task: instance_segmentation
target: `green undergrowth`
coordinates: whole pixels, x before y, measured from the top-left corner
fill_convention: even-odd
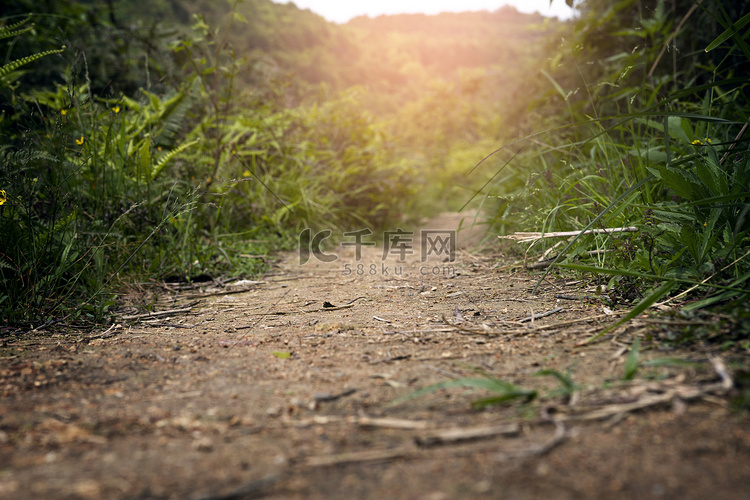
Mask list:
[[[750,294],[750,135],[747,131],[750,107],[747,97],[747,71],[750,66],[747,3],[719,2],[641,2],[632,0],[614,4],[596,1],[584,3],[579,21],[541,76],[548,90],[545,98],[536,101],[534,112],[546,115],[545,127],[499,149],[487,158],[503,162],[495,176],[515,179],[516,183],[491,184],[484,192],[495,208],[495,226],[500,232],[593,230],[597,232],[568,239],[550,238],[534,243],[534,252],[548,251],[555,263],[541,277],[555,268],[567,269],[607,288],[609,295],[634,299],[622,304],[633,309],[618,324],[600,333],[598,337],[657,303],[673,305],[686,312],[708,309],[740,319],[748,309]],[[481,162],[474,170],[489,168]]]
[[[87,7],[76,3],[59,5],[64,47],[16,56],[13,48],[53,45],[61,38],[57,32],[43,32],[46,18],[7,19],[0,33],[11,60],[0,69],[0,92],[3,104],[0,185],[0,322],[25,328],[56,323],[93,323],[107,320],[117,306],[118,292],[130,284],[201,277],[253,277],[267,270],[267,253],[295,247],[297,236],[303,228],[385,227],[406,221],[414,211],[414,169],[388,148],[389,139],[370,114],[360,112],[362,96],[358,89],[330,92],[323,101],[297,99],[292,83],[273,74],[262,85],[246,86],[238,77],[252,63],[236,55],[226,34],[247,21],[235,10],[239,2],[230,2],[232,9],[219,27],[210,26],[198,15],[189,30],[153,30],[154,39],[141,39],[104,19],[79,16]],[[34,79],[36,66],[53,56],[51,64],[62,70],[62,80]],[[86,36],[88,21],[95,22],[101,42],[82,47],[78,35]],[[99,74],[98,62],[117,57],[119,74]],[[108,45],[112,40],[128,44],[127,50]],[[31,36],[36,44],[15,44]]]

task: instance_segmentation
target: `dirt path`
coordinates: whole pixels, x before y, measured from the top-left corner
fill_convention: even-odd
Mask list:
[[[240,294],[226,286],[207,299],[180,292],[175,303],[159,303],[159,309],[176,309],[200,300],[187,314],[177,313],[80,337],[49,332],[0,339],[0,498],[161,498],[188,499],[296,498],[305,499],[402,498],[432,500],[460,498],[746,498],[750,489],[750,433],[747,416],[727,410],[728,384],[717,373],[735,361],[703,349],[661,352],[646,337],[653,325],[637,322],[610,339],[584,347],[577,344],[613,320],[596,299],[572,300],[555,297],[593,294],[586,283],[554,278],[530,295],[537,278],[512,270],[500,256],[475,256],[458,247],[454,263],[445,255],[433,255],[423,262],[416,242],[403,263],[393,251],[384,262],[382,248],[364,247],[358,263],[355,246],[323,251],[339,258],[330,264],[311,259],[301,267],[297,253],[280,256],[277,269],[259,283],[245,283]],[[538,394],[478,411],[470,403],[494,393],[466,387],[442,389],[387,407],[395,399],[437,382],[489,376]],[[643,339],[639,370],[632,381],[622,382],[628,350],[636,333]],[[667,357],[693,358],[699,365],[646,367],[644,361]],[[576,390],[568,390],[552,376],[535,375],[542,368],[570,374]],[[444,218],[426,227],[444,230],[456,221]],[[553,310],[546,318],[527,319]]]

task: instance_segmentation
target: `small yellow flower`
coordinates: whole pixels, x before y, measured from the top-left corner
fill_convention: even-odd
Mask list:
[[[68,110],[67,109],[63,109],[60,111],[61,115],[66,116],[68,112]]]
[[[7,194],[5,190],[0,190],[0,206],[2,206],[7,200]]]
[[[707,222],[704,222],[703,226],[706,227],[707,226]]]
[[[113,112],[115,113],[119,113],[121,109],[119,105],[115,105],[112,109]]]
[[[85,140],[84,136],[81,136],[80,139],[76,139],[76,141],[75,141],[77,145],[81,145],[83,144]]]
[[[158,146],[157,149],[158,151],[162,151],[162,147],[160,146]]]
[[[251,173],[249,170],[245,170],[243,173],[243,177],[251,177],[252,174]]]
[[[700,140],[698,139],[694,139],[691,144],[694,145],[701,145],[704,143]]]

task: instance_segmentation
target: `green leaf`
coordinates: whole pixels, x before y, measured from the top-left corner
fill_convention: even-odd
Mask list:
[[[707,282],[701,282],[687,279],[661,276],[658,275],[622,269],[603,268],[599,267],[575,264],[559,264],[558,267],[580,271],[614,275],[630,276],[647,279],[660,280],[668,280],[674,283],[681,283],[708,288],[712,288],[743,293],[748,293],[750,290],[738,288],[735,286],[725,286]]]
[[[677,138],[685,143],[691,143],[692,138],[688,134],[687,130],[691,130],[690,122],[684,118],[674,116],[670,116],[668,119],[668,124],[670,136]]]
[[[635,376],[639,368],[640,363],[639,361],[640,339],[636,336],[634,340],[628,356],[625,363],[623,380],[632,380]]]
[[[541,70],[542,74],[548,79],[555,89],[561,96],[564,100],[567,100],[568,96],[566,92],[564,90],[554,78],[547,72],[545,70]]]
[[[569,375],[564,374],[557,370],[551,369],[542,369],[533,374],[536,376],[552,376],[558,380],[562,386],[563,389],[566,394],[570,394],[576,390],[577,388],[576,384],[573,382]]]
[[[280,359],[288,359],[291,357],[291,353],[289,352],[273,351],[272,354],[276,357]]]
[[[529,390],[521,388],[503,380],[494,378],[463,378],[459,379],[441,382],[418,390],[397,399],[387,404],[386,407],[394,406],[411,399],[442,389],[457,387],[470,387],[477,388],[499,393],[500,395],[478,400],[472,403],[472,407],[476,404],[480,409],[489,405],[497,404],[519,398],[532,399],[537,396],[537,392],[533,390]]]
[[[248,24],[248,20],[240,13],[238,12],[234,12],[233,15],[234,19],[241,23]]]
[[[735,23],[723,32],[713,41],[705,48],[705,52],[709,52],[715,49],[731,37],[750,22],[750,12],[741,18]]]
[[[646,361],[642,363],[642,366],[656,367],[661,366],[678,366],[695,367],[700,366],[703,364],[695,361],[691,361],[679,358],[668,358],[658,358]]]

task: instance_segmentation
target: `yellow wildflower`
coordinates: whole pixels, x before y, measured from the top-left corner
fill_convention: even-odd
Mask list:
[[[81,145],[83,144],[85,140],[84,136],[81,136],[80,139],[76,139],[76,143],[77,145]]]
[[[704,143],[699,139],[694,139],[691,144],[694,145],[701,145]]]
[[[7,200],[7,194],[5,190],[0,190],[0,206],[2,206]]]
[[[252,174],[251,173],[249,170],[245,170],[243,173],[243,177],[251,177]]]
[[[67,109],[62,109],[60,112],[63,116],[67,115],[68,112]]]
[[[119,105],[115,105],[112,109],[113,112],[115,113],[119,113],[121,108],[120,107]]]

